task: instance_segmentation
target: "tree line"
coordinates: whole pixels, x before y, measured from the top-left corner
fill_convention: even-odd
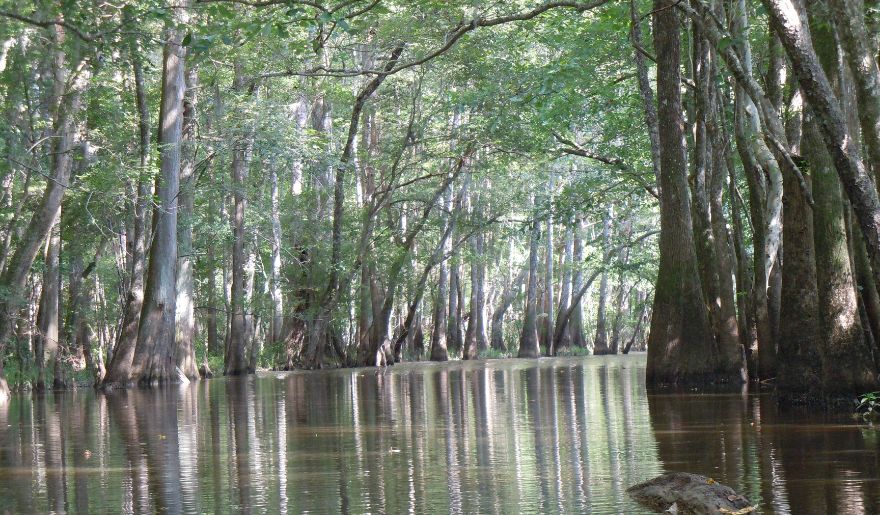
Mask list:
[[[0,2],[0,82],[3,110],[0,209],[0,357],[14,383],[62,387],[84,374],[106,387],[194,380],[218,372],[239,376],[263,367],[280,369],[383,365],[402,360],[627,352],[648,347],[648,383],[699,384],[773,380],[782,391],[801,397],[862,391],[875,386],[880,332],[880,207],[872,164],[880,154],[880,96],[875,19],[857,1],[741,0],[626,2],[513,2],[491,7],[478,2],[304,1],[142,0],[117,7],[95,2],[45,2]]]

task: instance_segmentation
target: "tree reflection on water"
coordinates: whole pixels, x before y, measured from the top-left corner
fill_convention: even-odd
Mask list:
[[[256,377],[211,380],[180,387],[95,393],[87,390],[15,397],[0,413],[0,511],[19,512],[320,512],[545,512],[640,513],[625,494],[626,487],[665,471],[687,471],[711,476],[761,502],[763,513],[860,513],[880,510],[876,432],[844,417],[836,419],[812,412],[779,412],[772,397],[740,394],[645,393],[643,356],[488,361],[401,365],[385,370],[364,369],[260,374]]]

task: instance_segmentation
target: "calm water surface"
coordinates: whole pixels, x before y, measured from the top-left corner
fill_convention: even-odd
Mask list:
[[[16,396],[0,413],[0,512],[106,512],[403,513],[479,512],[484,513],[644,513],[625,494],[626,487],[666,471],[681,470],[709,475],[760,502],[763,513],[880,513],[880,432],[844,417],[834,419],[810,413],[779,413],[771,397],[751,395],[645,395],[644,386],[645,356],[600,357],[409,364],[390,368],[260,374],[246,379],[214,379],[189,386],[97,394],[89,390],[37,396]]]

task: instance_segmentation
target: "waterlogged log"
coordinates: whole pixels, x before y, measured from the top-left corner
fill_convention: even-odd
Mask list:
[[[738,494],[732,489],[705,476],[688,473],[677,472],[665,474],[628,488],[627,492],[633,500],[659,513],[675,513],[681,515],[747,514],[755,511],[757,506],[751,504],[747,498]]]

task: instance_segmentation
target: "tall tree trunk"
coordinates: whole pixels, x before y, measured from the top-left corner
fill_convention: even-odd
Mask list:
[[[523,326],[519,342],[518,358],[537,358],[539,354],[539,349],[537,333],[537,279],[538,257],[538,242],[540,235],[540,226],[534,208],[529,251],[529,269]]]
[[[715,246],[715,238],[712,228],[709,202],[708,183],[712,174],[711,144],[708,133],[710,112],[711,52],[698,27],[694,24],[692,48],[693,52],[694,108],[693,134],[694,148],[691,154],[692,160],[691,192],[693,220],[698,266],[704,297],[708,301],[710,318],[716,338],[720,340],[722,322],[720,312],[719,264]]]
[[[768,293],[771,283],[773,265],[777,263],[779,240],[778,224],[781,213],[781,170],[762,138],[759,110],[743,84],[738,82],[735,88],[735,126],[734,135],[748,185],[750,211],[753,233],[753,282],[750,289],[756,325],[757,347],[749,350],[748,358],[753,367],[754,377],[766,379],[775,375],[776,344],[771,317],[773,306]],[[730,18],[731,33],[739,35],[736,43],[744,74],[750,78],[752,74],[752,54],[748,37],[749,25],[745,0],[738,0],[734,3]],[[767,80],[768,94],[778,110],[782,100],[778,76],[782,71],[780,52],[773,52],[773,38],[771,38],[771,57]],[[770,180],[765,177],[765,171]]]
[[[569,223],[566,228],[562,270],[561,289],[559,303],[558,312],[562,313],[568,310],[571,302],[572,288],[572,266],[574,239],[574,228],[572,223]],[[558,341],[554,341],[554,349],[570,349],[572,341],[570,331],[561,331],[562,336]],[[557,323],[554,329],[554,334],[560,334],[560,329]]]
[[[79,305],[83,295],[83,280],[82,275],[84,268],[82,253],[82,249],[76,249],[71,252],[72,245],[67,245],[65,251],[68,256],[68,301],[66,305],[66,314],[62,337],[63,345],[69,354],[68,358],[74,371],[79,371],[85,369],[85,361],[84,350],[79,338],[82,321],[82,311]],[[60,378],[59,383],[63,386],[64,380]]]
[[[465,351],[462,359],[476,359],[487,347],[487,340],[483,316],[485,300],[485,293],[482,278],[484,238],[482,234],[477,234],[472,237],[472,245],[474,256],[471,265],[471,291],[469,307],[469,318],[467,326],[465,341]],[[479,195],[473,203],[479,205]]]
[[[745,241],[745,235],[742,210],[744,204],[736,184],[736,171],[729,145],[729,137],[725,134],[724,141],[727,146],[723,151],[729,176],[727,186],[732,225],[733,229],[731,235],[734,253],[733,258],[736,264],[736,288],[735,297],[739,320],[739,328],[740,340],[746,356],[746,366],[748,377],[754,379],[758,378],[757,365],[759,342],[756,315],[756,304],[754,292],[754,269],[749,265]],[[755,169],[749,169],[749,165],[743,165],[745,173],[753,173]],[[763,299],[766,305],[766,294]]]
[[[449,270],[446,257],[452,248],[452,243],[448,237],[443,246],[443,254],[438,272],[438,283],[436,295],[434,301],[433,322],[430,357],[430,361],[448,361],[447,337],[447,301],[448,295],[447,291],[449,276]],[[453,201],[452,186],[445,193],[443,201],[444,212],[448,214],[444,216],[445,232],[451,232],[450,228],[454,221],[451,212]]]
[[[783,246],[785,253],[782,263],[782,283],[779,338],[779,388],[786,393],[797,393],[808,392],[821,386],[820,368],[821,324],[820,326],[812,213],[797,178],[786,175],[784,181],[785,190],[784,207]]]
[[[37,317],[37,332],[34,343],[38,372],[38,378],[35,386],[38,391],[42,391],[46,389],[45,371],[47,363],[51,363],[57,367],[61,364],[55,359],[59,351],[59,327],[60,285],[61,281],[60,268],[60,253],[61,247],[60,228],[57,222],[52,230],[48,239],[44,259],[42,286]]]
[[[608,353],[614,355],[618,354],[620,347],[620,336],[621,326],[624,310],[624,301],[628,292],[632,287],[626,288],[625,283],[624,270],[627,266],[629,262],[630,250],[629,246],[622,246],[618,251],[617,258],[621,268],[617,275],[617,293],[614,304],[615,314],[611,326],[611,336],[609,340]],[[632,235],[632,228],[633,226],[631,221],[625,221],[622,225],[622,235],[625,240],[629,240]]]
[[[207,279],[205,284],[207,301],[207,345],[206,354],[218,354],[221,350],[220,341],[218,331],[218,320],[217,313],[218,309],[217,289],[216,285],[218,268],[214,241],[209,237],[206,248]],[[208,202],[209,219],[213,221],[215,217],[215,207],[213,195]]]
[[[555,318],[554,271],[554,231],[553,200],[555,185],[555,171],[551,171],[548,183],[548,204],[547,208],[548,216],[546,222],[546,233],[545,296],[544,303],[546,311],[546,317],[543,321],[543,339],[546,346],[546,352],[548,356],[555,356],[554,332],[555,328],[554,322]]]
[[[272,298],[273,312],[270,335],[271,343],[276,347],[282,345],[283,307],[283,298],[281,280],[282,260],[281,256],[282,242],[280,216],[279,181],[276,167],[272,166],[271,171],[271,205],[272,244],[270,289]]]
[[[867,391],[875,385],[875,375],[872,356],[864,338],[858,306],[855,281],[851,263],[844,212],[845,206],[839,180],[830,156],[822,143],[821,134],[814,118],[808,113],[804,131],[804,154],[810,165],[814,199],[813,215],[819,307],[822,332],[822,378],[825,391],[831,393],[858,393]],[[820,61],[838,95],[842,95],[841,61],[833,31],[827,22],[825,2],[812,2],[810,6],[810,26]]]
[[[146,244],[147,238],[146,221],[150,197],[152,193],[148,178],[147,169],[150,163],[150,116],[141,57],[137,49],[132,49],[131,56],[134,74],[135,94],[139,133],[139,169],[136,189],[132,199],[133,207],[128,275],[128,284],[121,325],[106,373],[102,381],[103,385],[122,384],[129,380],[134,353],[137,342],[138,328],[144,293],[144,274],[146,262]]]
[[[162,94],[159,121],[160,172],[157,178],[156,193],[157,203],[153,218],[153,237],[150,249],[143,304],[138,331],[138,337],[132,363],[131,381],[147,384],[177,381],[175,354],[176,281],[177,249],[177,201],[181,161],[181,147],[183,120],[183,106],[185,85],[184,76],[184,58],[185,48],[181,44],[183,37],[182,29],[167,29],[163,55]],[[181,0],[176,15],[183,16],[189,0]]]
[[[681,96],[679,19],[671,0],[654,0],[654,42],[658,65],[657,87],[661,158],[661,213],[660,260],[648,346],[647,379],[649,384],[672,383],[680,384],[730,380],[736,380],[735,376],[716,369],[717,358],[714,354],[712,333],[698,275],[687,181],[687,160],[685,156]]]
[[[728,158],[726,154],[729,146],[727,141],[723,139],[723,133],[719,128],[723,121],[723,111],[720,111],[720,93],[714,85],[709,91],[708,106],[710,115],[707,130],[712,162],[708,179],[708,195],[711,230],[713,234],[714,254],[718,269],[718,300],[713,303],[717,307],[718,319],[716,330],[722,361],[727,362],[721,367],[739,371],[743,381],[748,380],[748,371],[745,359],[745,350],[740,340],[739,323],[737,316],[737,307],[734,288],[735,260],[723,202],[724,185],[730,175],[727,169]],[[713,63],[710,67],[710,77],[715,77],[715,68]]]
[[[245,251],[247,236],[245,225],[245,214],[247,203],[247,179],[253,147],[253,136],[251,130],[246,128],[244,133],[237,136],[233,144],[231,172],[234,203],[231,219],[233,237],[232,260],[231,318],[230,331],[225,356],[224,374],[229,375],[240,375],[250,373],[249,364],[248,312],[250,308],[246,302],[246,292],[247,280],[246,273],[247,255]],[[241,62],[235,61],[235,76],[233,89],[240,94],[244,92],[246,84]]]
[[[455,255],[450,261],[449,300],[449,309],[447,335],[447,344],[450,351],[457,353],[462,350],[464,337],[461,328],[461,312],[462,308],[461,281],[461,267],[459,256]]]
[[[186,91],[184,99],[183,128],[181,151],[180,192],[178,196],[178,252],[176,286],[176,331],[175,342],[176,362],[182,373],[190,380],[200,379],[195,353],[195,341],[193,231],[195,178],[194,176],[196,111],[196,93],[198,77],[194,67],[186,72]]]
[[[596,333],[593,351],[594,355],[603,355],[611,353],[608,343],[607,324],[607,302],[609,286],[608,281],[608,271],[603,267],[600,282],[597,312]],[[607,207],[603,223],[603,231],[602,235],[603,243],[603,253],[607,255],[603,262],[607,262],[611,252],[611,230],[613,223],[613,207],[610,203]]]
[[[580,291],[583,285],[583,223],[583,219],[578,219],[575,225],[574,231],[573,254],[573,263],[572,292]],[[568,327],[572,344],[576,347],[585,348],[587,345],[584,334],[583,319],[583,310],[580,297],[575,298],[573,295],[569,308],[572,313],[570,319]]]

